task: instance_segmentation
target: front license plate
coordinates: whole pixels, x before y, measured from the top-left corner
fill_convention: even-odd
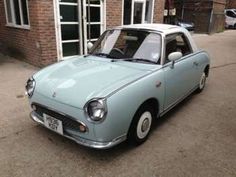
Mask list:
[[[43,114],[44,121],[44,125],[48,128],[58,133],[63,135],[63,130],[62,121],[59,120],[53,117],[46,114]]]

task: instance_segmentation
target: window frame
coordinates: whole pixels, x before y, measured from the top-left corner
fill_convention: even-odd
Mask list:
[[[187,56],[193,54],[193,49],[187,36],[182,32],[177,32],[175,33],[171,33],[166,35],[164,41],[165,41],[164,50],[164,54],[163,56],[164,60],[163,65],[167,65],[167,64],[171,63],[171,61],[167,62],[165,61],[167,60],[166,55],[166,40],[169,36],[173,36],[177,37],[179,35],[185,36],[184,37],[186,41],[185,41],[188,46],[190,50],[190,53],[186,55],[184,55],[178,60],[181,60]]]
[[[151,17],[150,22],[146,22],[145,20],[146,8],[146,2],[149,0],[131,0],[131,6],[130,25],[134,24],[133,19],[134,21],[134,4],[137,3],[143,3],[143,7],[142,20],[141,24],[146,24],[153,23],[154,17],[154,12],[155,0],[151,0],[151,3],[148,5],[151,6],[151,15],[150,15]],[[126,0],[122,0],[122,16],[121,25],[125,25],[124,22],[124,12],[125,10],[124,5],[124,1]],[[128,23],[127,25],[129,25]]]
[[[20,25],[16,24],[16,21],[15,12],[13,0],[9,0],[10,6],[10,12],[8,12],[7,5],[7,0],[4,0],[5,13],[6,17],[6,26],[11,27],[25,29],[30,29],[30,24],[29,13],[29,9],[28,0],[26,0],[26,6],[28,22],[28,25],[24,24],[24,20],[22,6],[22,0],[18,0],[19,7],[19,11],[21,23]],[[8,16],[9,14],[7,13],[11,13],[12,22],[9,22]]]

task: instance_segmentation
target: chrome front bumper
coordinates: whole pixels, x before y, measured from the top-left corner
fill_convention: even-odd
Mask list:
[[[104,142],[92,141],[87,139],[81,138],[81,137],[68,134],[67,135],[63,134],[62,136],[63,136],[74,141],[79,144],[85,146],[98,149],[108,149],[126,140],[126,135],[116,138],[109,142]],[[44,124],[44,121],[43,123],[39,117],[38,119],[39,115],[35,112],[33,110],[30,114],[31,119],[47,128]]]

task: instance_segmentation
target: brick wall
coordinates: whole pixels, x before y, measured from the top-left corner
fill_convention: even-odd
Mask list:
[[[190,0],[184,2],[184,10],[182,9],[177,9],[178,12],[184,12],[184,21],[189,21],[194,23],[195,25],[195,32],[200,33],[212,33],[219,32],[223,31],[224,27],[225,19],[224,11],[225,7],[225,0]],[[179,0],[178,2],[179,2],[178,8],[182,8],[183,3],[180,2],[183,2]]]
[[[224,30],[225,26],[225,16],[224,12],[226,5],[226,1],[224,0],[214,0],[213,6],[213,10],[212,21],[210,25],[210,29],[209,33],[211,33],[220,32]]]
[[[21,59],[24,59],[28,62],[34,65],[39,66],[44,66],[49,64],[55,62],[57,57],[55,35],[55,30],[53,8],[53,0],[29,0],[29,13],[30,29],[23,29],[11,27],[6,27],[6,20],[5,13],[4,4],[3,0],[0,0],[0,41],[1,45],[0,50],[4,53],[9,54],[14,57]]]
[[[31,4],[33,3],[29,3],[29,9],[33,9],[29,11],[31,17],[30,20],[31,26],[31,30],[21,29],[9,27],[6,27],[6,18],[5,13],[4,4],[3,0],[0,0],[0,35],[1,51],[7,54],[9,53],[10,54],[17,58],[23,59],[27,59],[27,61],[36,65],[39,65],[40,59],[40,51],[37,50],[35,44],[37,40],[37,32],[35,28],[37,19],[37,17],[35,13],[37,6],[33,5]],[[34,61],[28,60],[32,57]]]
[[[236,10],[236,0],[226,0],[227,3],[226,8],[235,8]]]
[[[106,3],[106,23],[107,29],[111,28],[115,26],[119,26],[122,25],[122,0],[107,0]]]
[[[39,39],[41,55],[41,64],[44,66],[53,63],[57,61],[57,54],[56,37],[55,26],[54,15],[54,11],[53,0],[37,0],[38,2],[38,18],[37,23],[38,21],[38,26],[37,30],[38,30]]]
[[[184,5],[184,9],[183,11],[184,16],[183,20],[189,22],[193,22],[195,25],[195,32],[200,33],[207,33],[209,30],[209,23],[211,16],[212,5],[213,3],[212,1],[204,0],[204,1],[199,0],[195,1],[191,0],[193,1],[185,1]]]
[[[106,21],[107,27],[108,29],[115,26],[119,26],[122,25],[122,0],[107,0],[106,9],[106,15],[107,13]],[[163,22],[164,10],[165,0],[155,0],[154,8],[153,23],[161,23]]]
[[[57,52],[56,39],[55,28],[54,13],[53,0],[28,0],[29,4],[29,13],[30,29],[22,29],[11,27],[6,27],[6,21],[4,5],[4,0],[0,0],[0,51],[11,55],[12,56],[20,59],[24,59],[28,62],[32,64],[41,67],[53,63],[57,61]],[[106,0],[106,20],[107,28],[109,28],[122,25],[122,0]],[[161,23],[163,19],[164,4],[165,0],[155,0],[154,15],[154,23]]]
[[[154,11],[153,23],[163,23],[164,13],[165,0],[155,0]]]

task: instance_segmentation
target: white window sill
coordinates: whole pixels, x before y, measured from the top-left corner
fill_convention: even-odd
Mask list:
[[[28,25],[16,25],[10,24],[6,24],[7,27],[15,28],[22,29],[30,30],[30,26]]]

